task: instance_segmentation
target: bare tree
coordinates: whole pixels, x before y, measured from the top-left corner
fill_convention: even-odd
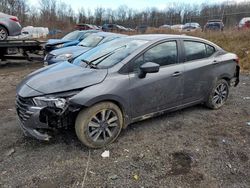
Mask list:
[[[222,19],[227,27],[232,27],[243,17],[250,17],[250,2],[248,1],[240,3],[232,3],[210,4],[201,4],[201,5],[175,2],[175,3],[166,4],[165,9],[160,10],[154,7],[139,11],[129,8],[125,5],[121,5],[116,9],[105,9],[101,7],[94,8],[93,12],[89,9],[85,10],[83,7],[78,10],[77,15],[70,5],[57,0],[39,0],[39,7],[30,6],[26,0],[0,0],[0,11],[9,14],[17,16],[21,20],[21,24],[24,26],[28,25],[49,27],[50,28],[55,28],[65,30],[73,29],[73,27],[77,22],[101,25],[105,23],[116,23],[132,28],[142,24],[157,27],[164,24],[171,24],[169,25],[191,22],[197,22],[203,25],[210,19]]]

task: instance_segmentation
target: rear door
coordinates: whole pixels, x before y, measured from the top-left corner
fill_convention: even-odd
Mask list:
[[[133,118],[141,116],[147,114],[160,111],[169,108],[177,106],[181,104],[183,83],[182,72],[183,74],[183,64],[179,64],[178,47],[178,42],[174,40],[175,41],[169,41],[163,42],[152,47],[133,61],[131,64],[132,70],[129,74],[130,82],[129,92],[131,109]],[[160,69],[158,73],[151,73],[147,74],[145,78],[138,78],[139,66],[147,62],[152,62],[156,63],[160,65]]]
[[[214,79],[213,72],[211,71],[215,68],[216,64],[215,59],[213,55],[216,51],[214,47],[208,44],[198,41],[187,40],[183,40],[182,43],[184,58],[184,72],[183,77],[184,81],[183,104],[190,103],[202,100],[206,97],[210,87]]]

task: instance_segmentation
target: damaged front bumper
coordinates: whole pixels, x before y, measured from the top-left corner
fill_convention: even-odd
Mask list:
[[[33,103],[31,99],[22,99],[21,97],[17,97],[16,102],[16,108],[19,119],[19,125],[23,131],[26,136],[33,137],[39,140],[43,140],[47,141],[52,137],[43,131],[44,132],[38,131],[41,130],[47,130],[50,128],[49,127],[46,123],[42,123],[40,120],[40,111],[44,108],[33,106],[32,107]]]
[[[71,123],[70,118],[68,118],[69,114],[73,115],[68,112],[63,111],[63,113],[56,112],[52,109],[47,107],[40,107],[36,106],[31,98],[23,98],[18,96],[16,100],[16,108],[19,119],[19,124],[25,135],[31,137],[35,138],[39,140],[48,141],[52,136],[48,133],[50,133],[56,128],[65,128],[69,124]],[[70,116],[73,117],[75,116]]]
[[[50,135],[45,132],[44,133],[40,132],[36,129],[34,128],[30,128],[26,126],[19,120],[19,125],[23,132],[24,132],[25,136],[36,138],[36,139],[46,141],[50,141],[48,140],[52,137]]]

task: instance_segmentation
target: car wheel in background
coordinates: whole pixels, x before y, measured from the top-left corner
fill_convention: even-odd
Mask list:
[[[123,122],[123,116],[121,111],[118,106],[113,103],[109,102],[102,102],[95,105],[84,110],[80,111],[76,119],[75,127],[76,133],[80,141],[85,145],[91,148],[100,148],[105,146],[113,142],[118,136],[122,128]]]
[[[218,109],[224,105],[228,97],[229,93],[229,86],[227,81],[223,79],[220,79],[222,80],[217,81],[210,94],[206,103],[206,106],[212,109]]]
[[[8,35],[8,31],[2,26],[0,26],[0,41],[5,40],[7,39]]]

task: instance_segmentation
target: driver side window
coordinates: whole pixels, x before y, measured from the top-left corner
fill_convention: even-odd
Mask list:
[[[165,66],[178,63],[178,56],[177,45],[176,41],[168,41],[170,42],[165,42],[157,45],[151,48],[142,55],[136,59],[133,63],[133,70],[134,72],[138,72],[141,65],[147,62],[153,62],[158,64],[161,66]]]

